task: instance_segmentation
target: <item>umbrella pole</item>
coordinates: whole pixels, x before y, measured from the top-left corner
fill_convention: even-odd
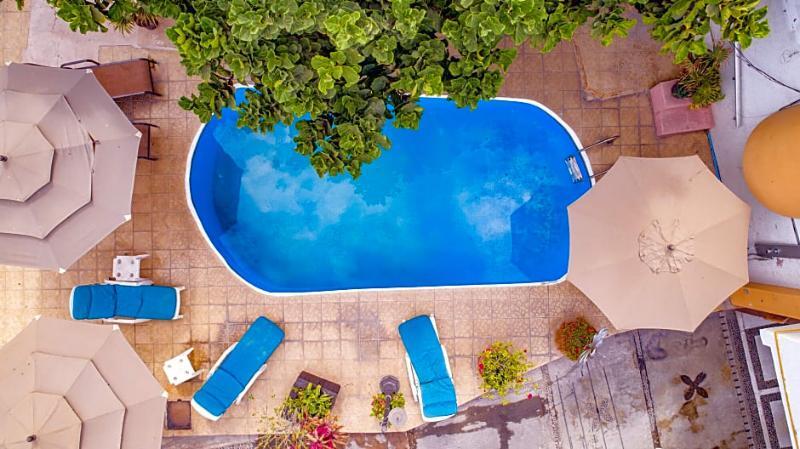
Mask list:
[[[32,443],[36,441],[37,439],[36,435],[31,435],[27,437],[26,440],[27,443]]]
[[[0,155],[0,163],[3,163],[8,161],[8,157],[4,155]]]

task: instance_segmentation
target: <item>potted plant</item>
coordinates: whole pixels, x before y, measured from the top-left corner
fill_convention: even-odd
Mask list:
[[[370,416],[372,416],[383,426],[385,422],[387,428],[390,424],[387,420],[388,415],[391,410],[405,407],[405,399],[402,392],[396,392],[396,393],[389,395],[382,393],[378,393],[373,396],[371,404],[371,411]]]
[[[703,53],[688,55],[681,64],[682,69],[681,76],[677,79],[662,82],[650,89],[650,95],[654,118],[654,123],[657,137],[686,132],[711,129],[714,125],[713,113],[708,106],[723,99],[720,71],[721,65],[729,55],[730,49],[721,43],[715,42],[712,47]]]
[[[303,388],[293,387],[293,394],[288,397],[284,402],[284,409],[288,417],[292,417],[296,420],[300,421],[306,418],[325,418],[330,414],[333,404],[331,396],[323,392],[321,385],[309,383]]]
[[[716,42],[711,49],[700,55],[690,55],[682,65],[681,77],[676,81],[671,90],[672,95],[677,98],[691,98],[691,103],[688,108],[696,109],[706,107],[725,98],[722,91],[720,71],[722,63],[728,58],[730,51],[728,47]]]
[[[305,371],[301,371],[294,383],[289,395],[284,402],[284,413],[286,417],[298,420],[305,416],[318,417],[323,417],[328,415],[334,406],[341,387],[335,383]]]
[[[496,342],[489,346],[479,355],[477,368],[482,381],[481,386],[484,392],[490,397],[495,394],[505,402],[505,396],[511,392],[517,392],[524,386],[525,380],[524,374],[533,366],[527,362],[527,350],[516,350],[510,342]]]
[[[582,317],[579,317],[573,320],[563,322],[556,331],[555,337],[557,349],[565,355],[570,360],[577,361],[585,350],[589,348],[597,331],[591,324]]]

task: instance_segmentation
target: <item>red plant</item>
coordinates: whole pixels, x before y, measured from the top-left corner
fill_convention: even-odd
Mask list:
[[[582,352],[586,350],[592,342],[593,338],[597,331],[583,317],[579,317],[572,321],[567,321],[562,323],[556,332],[555,338],[557,347],[565,356],[571,360],[578,360]]]
[[[345,436],[341,431],[341,426],[334,419],[326,418],[309,418],[304,421],[302,425],[306,433],[306,447],[309,449],[338,449],[344,446],[346,440]]]

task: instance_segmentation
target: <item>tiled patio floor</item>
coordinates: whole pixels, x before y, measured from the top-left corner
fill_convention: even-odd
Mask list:
[[[403,389],[410,400],[397,325],[415,314],[436,313],[443,342],[450,354],[460,403],[479,395],[474,356],[492,340],[505,339],[527,349],[532,362],[539,365],[557,356],[551,340],[552,331],[562,319],[582,314],[599,327],[608,324],[598,309],[568,282],[547,287],[418,290],[293,297],[269,297],[251,291],[225,269],[206,244],[188,211],[184,189],[184,172],[188,148],[200,122],[177,106],[176,99],[192,88],[174,52],[104,46],[98,51],[101,62],[146,55],[160,62],[155,74],[159,96],[124,102],[121,106],[131,118],[159,125],[153,135],[155,162],[139,161],[136,179],[132,221],[121,227],[64,274],[0,267],[0,345],[10,339],[37,314],[66,317],[69,289],[76,284],[96,282],[108,277],[112,256],[123,253],[150,253],[143,273],[158,283],[187,286],[182,321],[156,322],[126,327],[122,330],[173,398],[188,398],[201,384],[195,380],[178,388],[168,387],[160,363],[191,346],[195,348],[196,361],[206,369],[228,345],[236,341],[253,319],[262,314],[279,323],[288,335],[247,399],[214,424],[195,416],[193,434],[238,434],[258,431],[258,413],[279,403],[303,368],[343,385],[335,410],[349,431],[377,431],[377,426],[369,415],[369,402],[382,375],[395,374],[403,380]],[[691,134],[659,140],[654,135],[648,98],[642,95],[601,102],[583,101],[573,45],[568,44],[545,56],[527,49],[513,66],[501,95],[536,99],[556,111],[575,129],[585,144],[616,133],[622,135],[617,143],[590,153],[596,171],[607,169],[619,155],[668,156],[698,153],[706,162],[710,159],[704,134]],[[24,34],[26,14],[11,12],[12,1],[2,3],[3,57],[18,61],[26,40],[7,36]],[[409,402],[409,428],[419,423],[419,411]]]

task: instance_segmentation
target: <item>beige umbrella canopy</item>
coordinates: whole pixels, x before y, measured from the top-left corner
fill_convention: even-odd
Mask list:
[[[160,449],[166,401],[166,394],[116,326],[107,326],[46,318],[36,320],[0,350],[0,449]]]
[[[0,68],[0,264],[19,265],[53,269],[65,269],[121,224],[129,219],[138,146],[140,135],[94,77],[89,70],[71,70],[20,64]]]
[[[718,181],[697,156],[659,159],[621,157],[597,185],[569,207],[570,245],[568,279],[588,296],[618,329],[657,328],[692,331],[731,293],[748,282],[747,245],[750,208]]]

